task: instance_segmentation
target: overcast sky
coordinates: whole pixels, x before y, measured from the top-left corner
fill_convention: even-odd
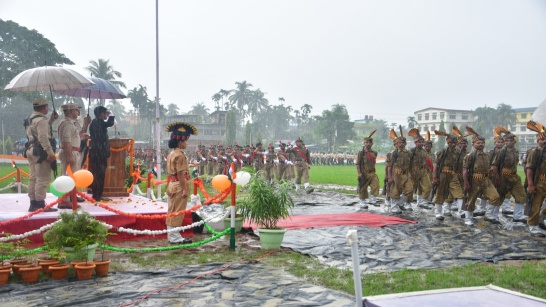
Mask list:
[[[286,104],[298,108],[307,103],[313,106],[312,114],[316,115],[336,104],[345,104],[352,119],[363,118],[365,114],[401,124],[417,110],[433,106],[442,108],[471,109],[485,105],[495,107],[500,103],[507,103],[515,108],[538,106],[546,97],[546,0],[356,0],[337,1],[305,0],[267,1],[237,0],[199,1],[159,0],[159,56],[160,68],[159,95],[163,104],[176,103],[184,113],[197,102],[204,102],[212,111],[215,107],[211,97],[221,89],[234,89],[236,81],[246,81],[265,92],[271,104],[279,104],[278,98],[283,97]],[[0,0],[0,19],[13,21],[24,27],[36,30],[54,43],[59,51],[76,63],[76,69],[83,73],[90,60],[109,59],[114,68],[123,74],[122,80],[128,85],[124,92],[141,84],[147,87],[151,100],[156,96],[155,21],[155,0],[96,0],[92,1],[56,0]],[[125,104],[129,110],[130,103],[126,98]]]

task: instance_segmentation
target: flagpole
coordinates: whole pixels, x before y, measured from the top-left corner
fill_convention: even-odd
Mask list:
[[[158,180],[161,181],[161,166],[162,162],[161,149],[160,117],[159,106],[160,101],[159,90],[159,48],[158,25],[158,0],[156,0],[155,8],[156,18],[156,127],[155,131],[156,137],[156,160],[158,164]],[[161,184],[157,184],[157,195],[160,200],[162,196],[161,189]]]
[[[3,118],[1,123],[2,125],[2,144],[3,148],[2,153],[5,154],[6,154],[5,150],[5,146],[4,131],[4,127]]]

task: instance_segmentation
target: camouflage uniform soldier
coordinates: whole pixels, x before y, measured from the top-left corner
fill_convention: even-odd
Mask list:
[[[315,190],[309,187],[309,171],[311,167],[310,164],[310,154],[308,149],[304,145],[302,140],[298,137],[296,141],[296,145],[293,149],[296,173],[297,174],[296,179],[296,190],[299,190],[303,177],[305,191],[309,194]]]
[[[266,177],[269,181],[272,185],[274,182],[276,170],[276,163],[278,163],[277,156],[277,155],[274,150],[274,146],[270,143],[268,147],[268,150],[265,156],[265,167]]]
[[[467,126],[466,131],[473,135],[472,142],[474,150],[465,156],[463,164],[463,169],[464,189],[468,196],[468,202],[461,207],[465,212],[465,225],[472,226],[473,222],[472,218],[476,200],[481,193],[488,203],[484,220],[497,224],[499,223],[498,216],[500,205],[500,200],[499,195],[492,183],[489,177],[490,165],[490,161],[488,156],[483,150],[485,143],[485,138],[472,129],[471,127]]]
[[[495,130],[504,140],[504,147],[498,154],[494,156],[491,168],[495,176],[495,184],[499,193],[500,199],[505,199],[505,194],[510,193],[514,196],[515,202],[515,206],[513,212],[513,221],[516,222],[527,223],[527,218],[523,212],[523,205],[526,201],[526,194],[520,177],[517,173],[517,167],[519,160],[519,153],[515,148],[516,138],[515,140],[515,135],[503,127],[497,126]]]
[[[546,197],[546,157],[545,153],[546,143],[546,129],[540,124],[530,120],[527,124],[527,128],[538,133],[537,138],[537,142],[538,146],[530,151],[527,156],[525,169],[526,171],[527,189],[527,193],[530,194],[530,199],[525,210],[529,217],[527,223],[532,237],[546,237],[541,231],[539,225],[539,221],[541,213],[541,207]]]
[[[48,101],[42,98],[38,98],[33,100],[33,112],[30,116],[25,124],[26,128],[26,134],[28,138],[30,146],[26,151],[26,156],[28,160],[30,173],[28,188],[28,194],[30,201],[30,206],[28,210],[30,212],[45,208],[45,202],[47,185],[50,183],[52,170],[51,163],[56,161],[55,153],[51,143],[52,133],[51,122],[58,117],[57,113],[53,113],[49,122],[46,116],[48,112]],[[55,208],[50,208],[44,211],[51,212],[58,211]],[[38,153],[37,147],[42,149],[40,155],[34,155]]]
[[[378,153],[372,149],[373,143],[373,139],[372,137],[376,131],[375,129],[368,137],[364,138],[363,144],[364,144],[362,151],[358,151],[356,167],[358,178],[358,192],[360,201],[359,204],[362,209],[367,209],[368,207],[366,200],[374,206],[377,202],[376,196],[379,194],[379,181],[375,167]],[[368,186],[370,187],[371,197],[368,198]]]
[[[464,197],[461,185],[455,172],[455,166],[459,158],[460,160],[460,150],[457,146],[457,142],[458,136],[435,130],[435,135],[446,136],[447,147],[439,150],[436,154],[433,175],[433,183],[436,187],[435,197],[434,201],[435,207],[435,216],[437,220],[445,220],[442,211],[442,206],[450,193],[457,202],[457,207],[462,206],[463,198]],[[444,207],[448,206],[446,202]]]
[[[410,153],[405,149],[406,143],[406,139],[403,135],[401,126],[399,126],[400,130],[400,136],[398,137],[393,129],[390,130],[390,136],[393,141],[395,148],[392,152],[388,153],[386,164],[387,170],[386,175],[388,179],[389,187],[389,195],[391,199],[391,212],[396,213],[400,212],[399,208],[410,211],[412,211],[411,204],[407,202],[408,197],[413,191],[413,183],[409,173]]]
[[[420,208],[431,209],[426,198],[430,193],[432,188],[430,179],[428,175],[429,166],[427,163],[427,154],[423,147],[425,140],[420,134],[419,130],[417,128],[413,128],[408,132],[408,136],[412,136],[414,138],[415,148],[411,149],[410,154],[410,170],[413,183],[413,191],[421,191],[421,194],[417,194],[417,203]]]

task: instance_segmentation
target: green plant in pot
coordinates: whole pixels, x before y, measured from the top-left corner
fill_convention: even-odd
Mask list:
[[[107,227],[87,212],[83,211],[74,211],[70,212],[62,212],[60,215],[60,220],[54,224],[52,228],[44,234],[44,243],[51,249],[63,249],[66,254],[67,261],[70,262],[79,256],[78,260],[93,261],[96,247],[106,241],[109,234]]]
[[[241,191],[238,202],[240,214],[251,223],[258,225],[258,230],[261,244],[263,249],[269,249],[280,248],[286,229],[277,227],[278,221],[286,218],[290,216],[290,210],[294,207],[294,203],[290,194],[291,186],[291,182],[283,182],[273,185],[269,184],[268,180],[258,172],[254,174],[247,185]]]

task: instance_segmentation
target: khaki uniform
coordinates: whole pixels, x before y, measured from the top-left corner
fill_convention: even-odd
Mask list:
[[[216,169],[215,174],[218,175],[226,174],[227,167],[228,163],[228,159],[226,155],[220,155],[220,153],[217,157],[218,159],[216,165]]]
[[[535,226],[539,225],[539,217],[540,209],[544,200],[546,199],[546,149],[543,149],[543,147],[537,146],[537,148],[532,149],[527,156],[526,163],[526,169],[532,169],[534,178],[537,178],[534,183],[536,189],[528,216],[529,216],[527,224],[530,226]],[[534,174],[542,149],[545,151],[543,155],[541,164],[539,165],[537,170],[538,174]]]
[[[289,180],[293,178],[294,178],[292,170],[290,156],[291,156],[289,151],[283,150],[279,150],[277,153],[277,157],[279,161],[279,163],[277,167],[277,179],[278,181],[285,180]]]
[[[197,160],[199,164],[198,169],[199,176],[204,175],[205,173],[207,163],[206,154],[205,150],[203,149],[201,150],[196,152]]]
[[[68,164],[67,163],[67,154],[63,147],[63,143],[69,143],[72,148],[69,154],[71,154],[73,158],[70,167],[72,172],[80,171],[80,164],[78,163],[80,155],[79,151],[81,139],[80,136],[81,127],[77,120],[66,118],[58,125],[58,132],[60,144],[59,159],[61,160],[62,175],[66,174]]]
[[[462,210],[474,212],[476,199],[481,195],[483,199],[486,199],[491,205],[498,206],[500,205],[500,200],[498,192],[489,178],[490,162],[489,155],[480,150],[480,151],[473,150],[465,156],[463,163],[463,168],[467,170],[473,167],[473,174],[471,180],[470,192],[468,194],[467,203],[463,206]]]
[[[462,188],[455,170],[458,159],[461,159],[460,154],[461,150],[456,147],[451,149],[447,148],[442,149],[437,152],[434,166],[435,170],[439,168],[439,177],[438,179],[439,183],[436,192],[434,203],[438,205],[444,203],[449,194],[455,199],[461,199],[464,197]],[[444,160],[442,165],[439,164]],[[445,156],[445,159],[441,159]]]
[[[463,163],[464,157],[468,154],[468,150],[466,149],[463,150],[459,148],[459,154],[456,160],[454,168],[454,171],[461,187],[462,188],[464,187],[463,168]],[[455,199],[451,193],[450,193],[445,201],[445,202],[450,203],[452,203]],[[464,189],[463,192],[464,194]]]
[[[377,196],[379,193],[379,180],[375,168],[376,160],[378,153],[372,150],[369,151],[364,148],[363,150],[358,152],[357,159],[357,164],[359,165],[362,175],[362,184],[360,184],[360,190],[357,192],[361,200],[369,198],[368,191],[369,186],[371,195]]]
[[[265,157],[266,161],[265,164],[266,178],[271,181],[274,180],[275,176],[276,170],[275,160],[277,159],[277,154],[274,152],[268,152]]]
[[[168,185],[167,189],[168,201],[168,214],[170,214],[185,210],[188,202],[188,196],[183,196],[182,192],[185,188],[189,196],[190,180],[189,165],[185,154],[180,148],[176,148],[170,152],[167,158],[166,170],[171,177],[171,180]],[[171,217],[167,217],[166,221],[166,225],[172,227],[181,227],[184,215],[178,215]],[[182,172],[182,178],[176,175]]]
[[[426,161],[427,166],[426,169],[427,174],[432,186],[433,180],[433,171],[435,160],[435,156],[434,152],[430,151],[430,152],[425,151],[426,153],[427,160]],[[431,195],[430,194],[424,194],[421,188],[421,186],[418,186],[417,190],[417,194],[419,195],[423,195],[425,198],[430,200]]]
[[[218,158],[215,150],[209,150],[208,154],[207,155],[207,175],[211,176],[215,174],[215,169],[217,162],[217,160]]]
[[[264,155],[263,152],[259,150],[255,150],[253,154],[253,162],[255,169],[256,172],[262,171],[266,170],[265,169]]]
[[[521,204],[525,204],[526,200],[526,194],[520,177],[517,173],[517,167],[519,160],[519,152],[514,148],[510,149],[506,147],[493,157],[492,165],[499,165],[500,161],[502,164],[502,169],[498,170],[500,177],[500,184],[497,190],[501,200],[505,199],[508,193],[511,193],[514,197],[516,203]]]
[[[432,184],[430,180],[429,173],[430,168],[427,162],[427,153],[423,148],[419,149],[416,147],[410,151],[412,156],[413,156],[411,168],[411,177],[414,185],[412,190],[417,191],[419,188],[420,194],[423,198],[427,198],[430,194],[432,188]]]
[[[394,182],[390,189],[389,195],[391,199],[396,200],[400,199],[401,195],[408,196],[413,193],[413,182],[409,173],[410,152],[407,149],[401,150],[396,149],[387,155],[386,167],[392,167],[392,174]],[[396,154],[396,162],[394,162],[395,156]]]
[[[45,161],[38,162],[40,157],[33,155],[33,147],[32,143],[35,141],[33,134],[37,136],[37,140],[48,155],[55,155],[54,150],[51,145],[49,140],[52,136],[52,129],[46,116],[38,112],[33,112],[29,118],[34,118],[31,123],[27,128],[26,133],[31,144],[30,148],[26,152],[29,163],[30,174],[28,188],[28,196],[31,201],[44,201],[46,197],[46,189],[51,180],[51,175],[52,171],[50,162]]]
[[[296,171],[297,176],[296,177],[296,184],[301,184],[303,178],[303,183],[308,183],[309,181],[310,154],[308,149],[305,147],[299,147],[295,146],[292,150],[294,154],[294,163]]]

